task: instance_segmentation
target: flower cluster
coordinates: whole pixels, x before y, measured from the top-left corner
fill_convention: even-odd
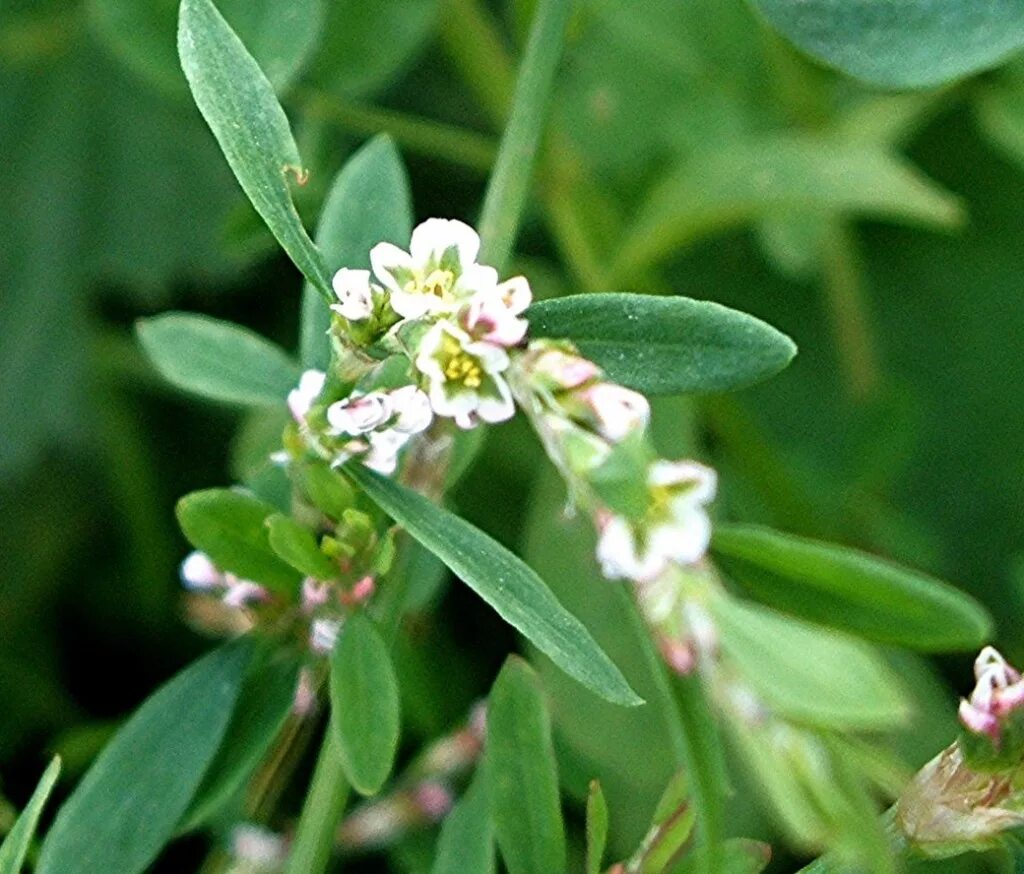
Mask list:
[[[266,601],[269,597],[267,590],[260,584],[240,578],[233,574],[222,571],[204,552],[194,551],[185,558],[180,567],[180,575],[183,585],[191,591],[201,592],[217,595],[226,606],[234,608],[241,608]]]
[[[364,337],[360,329],[368,326],[384,348],[392,345],[405,351],[436,415],[454,419],[461,428],[470,428],[481,422],[501,422],[513,416],[514,405],[505,374],[510,365],[509,349],[523,342],[528,324],[522,316],[533,298],[528,284],[522,276],[502,282],[493,268],[477,263],[481,243],[474,229],[457,220],[429,219],[413,230],[408,253],[387,241],[378,244],[369,252],[372,271],[342,269],[332,283],[339,302],[331,307],[342,321],[341,331]]]

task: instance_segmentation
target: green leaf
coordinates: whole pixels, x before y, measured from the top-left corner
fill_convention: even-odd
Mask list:
[[[208,554],[214,563],[222,569],[245,579],[265,584],[273,589],[287,593],[295,592],[302,575],[280,559],[270,544],[266,520],[277,512],[273,506],[242,492],[225,489],[209,489],[192,493],[179,500],[176,509],[177,518],[185,536],[194,547]]]
[[[957,227],[964,219],[960,202],[893,153],[875,145],[788,134],[729,142],[696,154],[666,176],[650,194],[621,246],[614,276],[626,282],[640,270],[704,236],[789,211],[874,217],[941,228]]]
[[[634,706],[643,702],[580,622],[565,610],[541,579],[518,557],[461,518],[433,504],[426,498],[358,464],[351,464],[345,468],[350,476],[373,500],[414,538],[444,561],[449,568],[499,613],[502,618],[523,634],[564,671],[605,699],[618,704]]]
[[[218,401],[245,406],[282,406],[290,390],[295,387],[299,376],[298,369],[283,350],[260,336],[238,325],[204,316],[182,313],[170,313],[139,321],[136,328],[141,345],[160,374],[169,382],[186,391]]]
[[[434,861],[429,874],[496,874],[495,844],[490,812],[490,800],[486,768],[478,768],[470,785],[459,802],[445,819],[440,832]]]
[[[207,823],[236,795],[264,757],[281,730],[294,704],[300,662],[291,654],[265,648],[252,661],[222,744],[193,799],[178,828],[179,832],[191,831]]]
[[[695,820],[693,804],[689,797],[686,775],[681,771],[670,782],[658,804],[651,829],[631,865],[641,874],[659,874],[675,870],[673,862],[683,851],[692,834]]]
[[[27,854],[45,804],[59,776],[61,765],[61,758],[55,757],[47,768],[28,803],[0,845],[0,874],[20,874],[24,865]]]
[[[400,733],[400,706],[398,682],[387,645],[371,620],[364,613],[357,613],[346,621],[339,640],[332,652],[330,688],[332,709],[331,725],[339,745],[343,770],[351,785],[363,795],[375,795],[386,781],[393,767]]]
[[[721,598],[711,606],[720,631],[722,652],[732,661],[743,678],[771,707],[792,720],[821,728],[870,730],[891,728],[904,722],[908,715],[905,695],[883,659],[867,645],[845,635],[788,618],[771,610],[739,602],[731,598]]]
[[[931,87],[996,65],[1024,46],[1024,7],[1016,0],[992,0],[982,3],[971,0],[753,0],[768,21],[809,54],[871,84],[895,88]]]
[[[178,48],[182,66],[198,108],[213,132],[233,172],[258,213],[302,273],[326,296],[330,297],[330,279],[319,251],[307,235],[294,205],[288,185],[289,173],[302,179],[301,160],[286,117],[267,78],[210,0],[182,0],[179,16]]]
[[[718,526],[713,539],[713,550],[733,580],[769,605],[819,623],[838,628],[879,643],[896,645],[922,651],[975,650],[992,636],[992,621],[985,609],[970,596],[941,581],[865,553],[784,534],[758,526]]]
[[[344,477],[325,463],[312,463],[301,467],[300,474],[302,487],[310,501],[327,516],[335,520],[340,520],[345,511],[353,507],[355,500],[354,489]]]
[[[607,804],[599,782],[593,779],[590,785],[586,806],[586,874],[601,874],[601,867],[608,837],[609,817]]]
[[[252,652],[252,641],[244,637],[210,653],[173,678],[146,701],[116,734],[59,812],[43,846],[37,874],[138,874],[147,869],[173,834],[223,740]]]
[[[517,656],[509,656],[489,695],[487,719],[486,766],[490,788],[491,816],[498,845],[510,874],[556,874],[565,870],[566,860],[565,837],[549,715],[538,678],[530,667]]]
[[[407,247],[412,231],[412,206],[408,178],[397,148],[388,136],[378,136],[362,147],[349,159],[336,176],[325,199],[316,232],[316,240],[331,275],[342,267],[357,269],[369,269],[369,253],[374,244],[384,241]],[[330,324],[330,313],[314,287],[307,284],[303,293],[301,324],[300,357],[304,366],[326,369],[330,353],[329,344],[325,336]]]
[[[178,0],[89,0],[87,7],[91,24],[96,34],[117,57],[145,80],[169,94],[186,95],[187,89],[174,44],[178,10]],[[307,62],[320,37],[324,16],[323,0],[294,0],[288,3],[279,3],[274,0],[219,0],[218,7],[278,91],[286,89]]]
[[[274,552],[291,566],[306,576],[321,580],[329,580],[337,577],[340,569],[320,550],[317,540],[312,531],[284,515],[278,514],[269,518],[266,523],[269,530],[269,543]]]
[[[656,297],[634,294],[610,293],[572,296],[535,303],[528,312],[531,335],[569,339],[605,370],[610,379],[647,394],[730,391],[770,377],[784,368],[796,354],[796,347],[788,337],[756,318],[715,303],[680,297]]]

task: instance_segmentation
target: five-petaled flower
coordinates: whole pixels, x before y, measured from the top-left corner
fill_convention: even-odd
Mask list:
[[[656,460],[648,469],[649,507],[644,517],[636,522],[604,511],[599,514],[598,523],[601,532],[596,554],[606,577],[625,578],[640,582],[648,582],[655,579],[672,564],[686,565],[696,563],[705,555],[711,537],[711,523],[705,506],[715,497],[717,482],[716,474],[712,469],[691,461],[673,462]]]

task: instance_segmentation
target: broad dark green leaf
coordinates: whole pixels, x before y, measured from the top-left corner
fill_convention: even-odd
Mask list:
[[[501,615],[568,674],[599,695],[614,703],[633,706],[643,702],[580,622],[565,610],[541,579],[518,557],[461,518],[433,504],[426,498],[358,464],[351,464],[345,469],[367,495],[418,541],[444,561],[447,566]]]
[[[338,642],[332,651],[330,687],[332,712],[331,726],[339,745],[342,766],[346,776],[354,788],[363,795],[375,795],[386,781],[393,767],[400,733],[400,706],[398,682],[387,645],[371,620],[364,613],[357,613],[346,621]]]
[[[879,654],[866,644],[840,633],[805,623],[755,605],[744,604],[731,598],[718,599],[712,606],[719,627],[722,652],[733,662],[743,678],[770,706],[788,718],[817,727],[835,729],[885,729],[900,725],[908,716],[907,700],[897,680]]]
[[[510,874],[560,874],[566,867],[565,835],[559,794],[557,768],[551,736],[550,718],[538,678],[529,666],[518,657],[510,656],[493,686],[488,703],[485,765],[490,789],[491,816],[499,849]]]
[[[486,768],[480,767],[477,771],[464,795],[444,821],[439,835],[434,862],[429,874],[496,874],[495,844],[490,812],[490,800]]]
[[[210,0],[182,0],[179,16],[178,49],[183,69],[198,107],[213,132],[238,181],[268,227],[305,277],[326,296],[330,296],[330,279],[322,257],[305,230],[293,203],[288,182],[290,174],[301,180],[304,173],[300,157],[286,117],[267,78]]]
[[[291,566],[305,575],[320,580],[329,580],[339,575],[339,568],[320,549],[313,532],[286,516],[278,514],[269,518],[266,523],[269,530],[269,544],[276,554]]]
[[[809,54],[869,83],[894,88],[932,87],[995,65],[1024,46],[1024,5],[1015,0],[805,0],[754,0],[754,5],[778,29]]]
[[[283,350],[264,338],[238,325],[204,316],[184,313],[169,313],[137,322],[137,331],[142,346],[161,375],[174,385],[186,391],[222,402],[247,406],[283,406],[288,393],[298,383],[298,369]]]
[[[358,150],[337,174],[325,199],[316,231],[316,241],[331,274],[342,268],[369,269],[369,252],[376,243],[384,241],[406,247],[412,231],[412,205],[408,179],[400,155],[390,138],[382,135],[375,138]],[[330,322],[330,312],[314,287],[307,283],[303,295],[300,346],[300,358],[305,366],[326,369],[331,349],[325,336]]]
[[[263,758],[280,732],[293,706],[298,677],[299,663],[292,653],[276,652],[267,647],[253,659],[226,732],[225,739],[204,778],[178,828],[179,832],[191,831],[207,823],[235,796]]]
[[[176,676],[149,698],[118,732],[61,809],[45,841],[38,866],[38,874],[138,874],[148,868],[173,834],[222,742],[253,651],[251,641],[244,638],[215,650]]]
[[[607,804],[599,782],[595,780],[591,782],[586,805],[586,874],[601,874],[602,862],[607,843],[609,823],[609,817]]]
[[[718,526],[712,548],[733,580],[772,606],[822,624],[845,630],[874,641],[925,651],[974,650],[992,637],[992,621],[983,607],[970,596],[941,581],[862,552],[783,534],[758,526]]]
[[[180,499],[176,508],[177,518],[184,534],[191,544],[208,555],[222,569],[245,579],[265,584],[273,589],[289,593],[295,592],[302,575],[279,557],[270,545],[266,520],[277,513],[276,508],[248,494],[226,489],[209,489],[192,493]]]
[[[570,339],[616,381],[647,394],[730,391],[764,379],[785,368],[797,351],[790,338],[754,317],[708,301],[677,297],[655,297],[633,294],[610,293],[572,296],[538,302],[528,310],[531,335]]]
[[[0,874],[21,874],[30,845],[35,834],[42,811],[60,773],[61,763],[60,757],[55,757],[50,763],[26,806],[0,845]]]
[[[631,281],[638,271],[705,236],[787,212],[865,216],[936,228],[955,228],[964,220],[960,201],[924,176],[896,154],[874,144],[783,133],[756,139],[740,138],[694,154],[654,186],[620,247],[614,275],[620,281]]]
[[[87,6],[91,24],[97,34],[120,60],[150,83],[171,94],[187,95],[187,87],[175,48],[178,0],[89,0]],[[218,0],[218,9],[249,50],[276,89],[284,90],[301,70],[315,48],[322,31],[324,12],[324,0],[293,0],[285,4],[273,0]]]

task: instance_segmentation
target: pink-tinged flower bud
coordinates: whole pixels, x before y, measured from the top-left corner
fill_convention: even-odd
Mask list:
[[[356,606],[366,602],[375,592],[376,586],[373,576],[367,575],[355,583],[350,591],[343,593],[341,597],[343,602],[348,606]]]
[[[309,644],[312,651],[320,655],[326,655],[332,651],[337,642],[341,627],[341,621],[319,618],[311,622]]]
[[[364,395],[356,395],[329,405],[326,414],[327,420],[335,434],[357,436],[369,433],[389,420],[393,413],[391,402],[388,396],[381,392],[372,392]]]
[[[228,575],[228,587],[222,598],[223,603],[229,607],[242,608],[257,603],[269,600],[269,594],[264,587],[254,582],[238,579]]]
[[[369,318],[373,312],[373,294],[370,281],[370,271],[342,268],[333,276],[332,285],[339,302],[330,308],[349,321],[360,321]]]
[[[180,567],[180,575],[182,582],[188,589],[199,591],[206,591],[221,587],[225,582],[224,576],[205,553],[198,551],[194,551],[185,558]]]
[[[480,292],[472,298],[462,314],[462,325],[474,339],[508,347],[517,345],[525,338],[529,322],[520,316],[528,307],[532,299],[532,294],[525,277],[515,277],[488,291]]]
[[[301,592],[301,609],[305,615],[310,616],[318,609],[327,603],[330,597],[332,587],[330,583],[320,581],[312,577],[307,577],[303,580]]]
[[[530,368],[531,375],[545,387],[557,390],[567,390],[576,388],[601,377],[602,372],[596,364],[578,355],[570,353],[558,348],[552,347],[544,350],[534,358]],[[531,351],[536,347],[531,346]]]
[[[697,666],[697,655],[692,642],[675,640],[663,637],[658,642],[659,649],[667,665],[676,673],[682,676],[689,676]]]
[[[968,700],[962,700],[959,709],[959,719],[965,731],[961,734],[961,743],[966,759],[971,766],[983,770],[996,770],[1016,765],[1024,758],[1024,679],[993,647],[984,647],[975,662],[974,669],[976,684]]]
[[[294,419],[301,424],[322,391],[326,380],[326,374],[318,370],[307,370],[302,374],[297,388],[290,391],[287,400],[289,409]]]
[[[429,821],[436,822],[442,819],[451,809],[454,803],[450,790],[442,784],[435,781],[425,781],[414,788],[413,793],[415,802],[422,813]]]
[[[579,395],[579,399],[588,409],[600,434],[612,443],[622,441],[635,431],[646,427],[650,418],[650,407],[646,397],[634,391],[612,383],[598,383],[582,390]]]
[[[308,668],[303,667],[299,673],[292,706],[292,712],[299,717],[305,717],[313,713],[317,704],[317,698],[310,673]]]

